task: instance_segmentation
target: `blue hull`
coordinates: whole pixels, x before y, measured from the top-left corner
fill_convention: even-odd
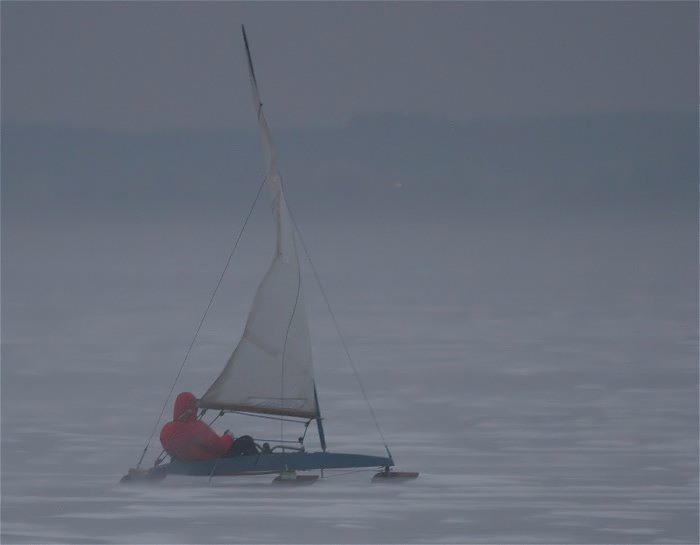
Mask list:
[[[227,458],[221,458],[217,460],[197,461],[190,462],[174,461],[151,468],[150,472],[153,477],[164,476],[168,474],[178,474],[200,476],[219,475],[235,475],[273,473],[289,470],[305,471],[310,470],[354,468],[369,468],[390,467],[394,465],[392,458],[357,454],[318,452],[292,452],[288,453],[275,453]]]

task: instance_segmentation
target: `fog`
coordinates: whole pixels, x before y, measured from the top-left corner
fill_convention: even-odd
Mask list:
[[[396,3],[382,16],[380,6],[216,4],[3,3],[1,520],[3,543],[688,543],[698,542],[698,204],[697,51],[684,22],[697,6],[645,4],[451,4],[442,8]],[[243,47],[222,30],[236,27],[245,14],[289,204],[398,468],[422,473],[418,479],[398,486],[370,484],[371,472],[331,472],[312,486],[279,489],[266,477],[204,479],[172,476],[149,487],[125,487],[117,481],[141,456],[215,285],[263,178],[262,155],[242,64],[224,75],[224,58]],[[176,388],[201,394],[216,377],[239,339],[255,289],[274,251],[269,204],[259,200]],[[346,358],[305,254],[303,271],[320,404],[330,451],[384,455],[384,447]],[[427,71],[441,57],[455,72],[424,86],[406,84],[408,67]],[[259,436],[280,431],[235,415],[218,420],[215,428]],[[175,47],[181,63],[152,73],[153,95],[136,91],[145,69]],[[68,83],[84,73],[95,75],[92,92]],[[289,58],[304,58],[324,71],[297,66],[306,77],[297,77]],[[368,37],[353,55],[346,40],[362,30]],[[364,71],[357,88],[347,87],[352,66]],[[151,465],[160,450],[156,434],[144,462]],[[582,28],[554,33],[576,14]],[[486,70],[499,50],[506,60],[495,73]],[[582,78],[564,77],[564,66],[577,66]],[[48,88],[40,92],[31,84],[42,74]],[[310,429],[307,447],[318,449],[316,433]],[[226,111],[211,89],[234,105]],[[171,80],[196,69],[197,79]],[[532,98],[544,87],[547,105]],[[518,60],[531,62],[527,72],[518,72]],[[92,49],[75,45],[89,35]]]
[[[692,111],[697,103],[697,6],[690,2],[523,3],[519,2],[369,3],[299,2],[61,2],[41,3],[3,2],[3,69],[13,77],[2,79],[4,120],[145,132],[155,129],[232,129],[250,123],[250,97],[239,27],[246,24],[268,114],[274,130],[305,127],[341,127],[355,117],[387,113],[415,113],[444,121],[637,111]]]
[[[399,118],[362,122],[333,133],[282,134],[279,140],[291,207],[399,467],[422,472],[420,479],[397,488],[369,484],[369,474],[334,476],[298,493],[270,488],[266,478],[250,481],[169,479],[150,489],[125,489],[115,483],[138,459],[260,181],[259,154],[243,135],[188,133],[144,136],[5,126],[3,136],[3,263],[2,474],[4,542],[493,542],[689,542],[697,535],[697,196],[692,119],[674,116],[619,116],[530,123],[498,123],[442,127]],[[273,253],[268,204],[259,202],[177,388],[202,392],[218,373],[239,337],[256,284]],[[330,448],[381,454],[383,449],[306,261],[304,265],[319,392]],[[219,426],[263,434],[270,431],[236,418]],[[157,456],[157,437],[147,460]],[[282,522],[271,529],[270,515]]]

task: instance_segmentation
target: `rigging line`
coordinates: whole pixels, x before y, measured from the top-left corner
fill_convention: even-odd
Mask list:
[[[274,439],[260,438],[257,437],[253,439],[256,442],[260,442],[277,443],[275,442],[294,444],[299,444],[299,440],[286,440],[282,441],[278,439]]]
[[[274,420],[279,421],[282,417],[286,423],[287,422],[298,424],[304,424],[304,422],[299,420],[294,420],[290,418],[285,418],[282,416],[272,416],[260,414],[251,413],[242,411],[238,411],[230,410],[229,412],[235,414],[239,414],[245,416]]]
[[[266,176],[261,183],[251,206],[245,218],[223,270],[212,293],[208,303],[197,327],[193,338],[187,350],[179,369],[166,398],[146,444],[137,465],[139,469],[153,438],[177,383],[191,352],[208,313],[212,305],[217,292],[229,267],[235,252],[238,246],[248,222],[250,218],[264,186],[267,180]]]
[[[305,243],[298,226],[291,211],[288,206],[289,214],[298,236],[305,254],[308,260],[316,281],[332,319],[332,321],[339,337],[341,344],[350,364],[365,401],[368,407],[376,428],[381,438],[385,448],[391,457],[385,436],[382,431],[372,405],[370,402],[363,383],[360,377],[345,340],[341,332],[341,330],[331,306],[327,295],[320,280],[320,277],[312,261]]]
[[[217,419],[221,417],[223,414],[223,412],[220,412],[208,425],[211,427]],[[203,416],[202,414],[202,420],[203,418],[204,414]]]

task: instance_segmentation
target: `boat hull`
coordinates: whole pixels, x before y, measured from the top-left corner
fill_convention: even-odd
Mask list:
[[[275,473],[291,470],[298,471],[332,469],[393,467],[393,459],[386,457],[344,453],[314,452],[292,452],[290,453],[273,453],[217,459],[213,460],[185,462],[181,461],[174,461],[151,468],[150,472],[154,476],[172,474],[177,474],[199,476],[216,476]]]

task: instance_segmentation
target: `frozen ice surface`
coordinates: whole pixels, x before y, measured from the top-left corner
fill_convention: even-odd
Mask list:
[[[646,239],[635,231],[607,239],[597,251],[594,236],[538,245],[541,239],[505,233],[465,237],[435,228],[418,247],[385,249],[386,240],[360,235],[365,247],[345,247],[348,256],[361,256],[365,266],[352,268],[340,254],[317,263],[385,436],[400,469],[422,472],[417,480],[398,485],[370,484],[371,472],[335,472],[311,486],[287,488],[270,485],[271,477],[215,478],[170,477],[152,486],[120,486],[117,481],[138,459],[204,305],[216,267],[196,265],[213,261],[211,247],[189,251],[186,267],[160,266],[144,250],[128,265],[113,261],[58,262],[49,271],[18,255],[4,268],[2,400],[2,543],[692,543],[698,536],[697,292],[693,256],[664,241],[652,248],[655,258],[647,263],[648,244],[638,251],[628,242]],[[383,454],[383,447],[313,285],[307,287],[320,400],[331,450]],[[217,374],[239,333],[250,300],[215,308],[178,386],[201,392]],[[216,422],[219,429],[263,433],[237,416],[230,422]],[[58,252],[69,254],[101,234],[84,233]],[[247,281],[254,290],[257,273],[236,270],[233,283]],[[310,449],[317,443],[313,427],[308,439]],[[270,255],[264,251],[259,263],[263,270]],[[146,461],[154,460],[158,437]],[[307,242],[323,245],[312,235]]]

